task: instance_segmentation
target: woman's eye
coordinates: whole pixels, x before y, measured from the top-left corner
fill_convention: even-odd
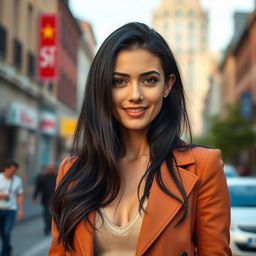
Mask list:
[[[116,87],[120,87],[125,85],[125,80],[118,78],[114,78],[112,81],[113,86]]]
[[[145,83],[149,85],[153,85],[159,81],[159,79],[155,77],[149,77],[145,79],[144,82]]]

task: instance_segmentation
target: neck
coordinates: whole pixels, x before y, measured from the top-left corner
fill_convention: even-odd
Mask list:
[[[128,160],[130,161],[135,160],[143,156],[149,156],[149,146],[146,138],[146,134],[145,132],[130,130],[123,130],[122,133],[122,141],[124,146],[125,152],[124,157]]]

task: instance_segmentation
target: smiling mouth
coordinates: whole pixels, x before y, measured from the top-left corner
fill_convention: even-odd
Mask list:
[[[137,118],[143,116],[145,112],[148,107],[134,107],[132,108],[123,108],[123,109],[126,113],[128,116]]]

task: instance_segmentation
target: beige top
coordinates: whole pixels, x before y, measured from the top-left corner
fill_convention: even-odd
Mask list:
[[[142,223],[144,212],[142,209],[141,214],[139,212],[132,218],[128,224],[121,227],[114,225],[106,214],[103,209],[100,209],[103,219],[100,217],[99,213],[96,214],[95,223],[96,229],[94,233],[94,255],[99,256],[134,256],[136,251],[137,244]]]

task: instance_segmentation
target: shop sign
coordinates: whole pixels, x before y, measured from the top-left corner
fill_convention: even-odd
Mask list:
[[[72,137],[75,131],[77,124],[77,118],[73,117],[61,117],[60,124],[60,136],[63,137]]]
[[[12,102],[8,107],[6,113],[6,124],[11,125],[18,126],[34,130],[36,130],[38,125],[38,121],[37,112],[33,109],[21,103],[16,102]]]
[[[39,38],[38,43],[39,41],[38,56],[38,61],[37,65],[38,69],[38,79],[42,81],[43,80],[57,80],[57,61],[58,31],[57,14],[45,14],[45,13],[40,15],[39,20]]]
[[[56,115],[52,114],[54,113],[46,112],[42,112],[40,115],[40,129],[42,133],[49,135],[55,135],[57,131],[57,122]]]

